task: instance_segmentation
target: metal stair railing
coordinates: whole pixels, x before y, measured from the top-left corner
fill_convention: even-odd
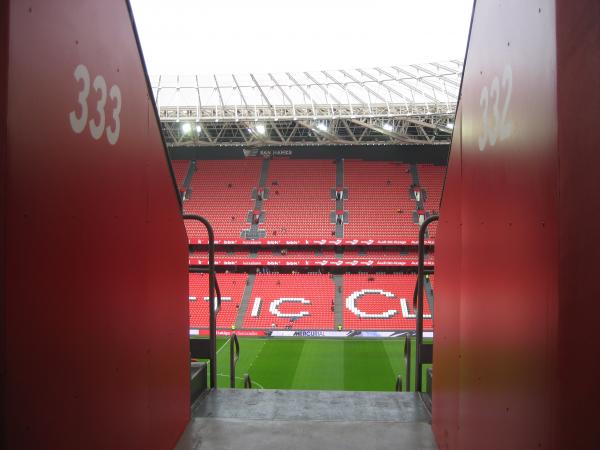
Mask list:
[[[404,391],[410,391],[411,387],[411,337],[410,333],[404,334],[404,379],[401,374],[397,376],[395,390],[399,392]]]
[[[433,215],[424,220],[419,229],[419,239],[418,254],[419,258],[418,265],[418,271],[416,291],[416,339],[415,390],[420,393],[422,389],[422,368],[423,364],[432,362],[433,351],[432,344],[423,345],[423,320],[424,298],[423,294],[424,276],[424,246],[425,234],[430,223],[439,220],[439,215]],[[433,310],[431,314],[433,318]]]
[[[193,214],[183,214],[183,220],[193,220],[201,222],[207,230],[209,241],[208,251],[209,261],[208,270],[204,269],[190,269],[191,272],[209,272],[209,339],[190,339],[190,352],[192,358],[210,359],[210,387],[214,389],[217,385],[216,381],[217,377],[216,325],[216,318],[221,306],[221,295],[216,276],[214,260],[215,247],[214,240],[214,231],[208,220],[201,216]]]
[[[239,359],[240,353],[240,349],[239,340],[236,333],[232,333],[230,341],[230,388],[235,388],[236,372],[236,366]],[[252,388],[252,382],[249,374],[245,372],[243,379],[244,388]]]

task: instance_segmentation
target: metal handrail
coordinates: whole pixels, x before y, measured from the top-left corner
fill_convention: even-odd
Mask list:
[[[410,332],[403,335],[404,339],[404,349],[403,353],[404,357],[404,378],[401,373],[397,376],[395,389],[399,392],[404,391],[410,391],[411,377],[411,337]]]
[[[221,298],[216,277],[214,259],[215,248],[214,239],[214,232],[212,227],[208,220],[201,216],[193,214],[183,214],[183,220],[195,220],[201,222],[205,227],[207,231],[209,240],[208,252],[209,260],[209,333],[210,349],[209,353],[210,369],[210,388],[216,388],[217,370],[216,332],[216,315],[221,303]],[[218,310],[215,306],[215,288],[217,290]]]
[[[402,376],[400,375],[398,375],[396,380],[395,391],[400,392],[404,391],[403,390],[403,387]]]
[[[230,388],[235,388],[235,384],[236,376],[235,369],[237,362],[239,359],[240,352],[240,348],[239,341],[237,335],[233,333],[230,340]]]
[[[418,255],[419,259],[418,264],[417,289],[416,326],[416,362],[415,385],[415,390],[419,393],[422,389],[422,368],[421,347],[423,340],[423,314],[424,302],[423,293],[424,261],[424,247],[425,234],[430,223],[439,220],[439,215],[432,215],[423,221],[419,230],[419,238]]]
[[[411,343],[410,334],[405,335],[404,350],[405,375],[406,387],[406,391],[410,391],[411,387]]]

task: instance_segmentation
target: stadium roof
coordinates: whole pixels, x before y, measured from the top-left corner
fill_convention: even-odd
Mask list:
[[[241,146],[355,144],[449,143],[463,68],[462,60],[452,60],[446,62],[360,69],[294,73],[193,76],[159,76],[151,79],[163,131],[169,146]]]

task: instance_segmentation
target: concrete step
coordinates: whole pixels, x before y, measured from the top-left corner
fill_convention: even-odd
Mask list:
[[[195,403],[191,419],[175,450],[224,449],[244,448],[248,450],[295,449],[361,450],[370,449],[432,450],[437,449],[430,424],[430,417],[418,393],[402,392],[288,391],[284,390],[223,389],[211,392]]]

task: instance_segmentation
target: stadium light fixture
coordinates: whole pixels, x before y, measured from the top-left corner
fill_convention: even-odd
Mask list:
[[[452,129],[454,128],[454,123],[450,122],[448,122],[447,127],[447,128]]]
[[[183,123],[181,127],[181,129],[182,133],[186,134],[190,133],[190,132],[192,128],[190,123]]]
[[[257,124],[256,127],[256,131],[260,134],[265,134],[266,129],[264,124]]]
[[[394,129],[393,125],[390,123],[384,123],[383,125],[383,129],[389,132],[392,132]]]
[[[322,122],[321,122],[316,125],[317,129],[318,129],[325,132],[328,130],[328,127],[326,123]]]
[[[197,124],[196,127],[196,131],[199,135],[201,133],[202,129],[201,125]]]

